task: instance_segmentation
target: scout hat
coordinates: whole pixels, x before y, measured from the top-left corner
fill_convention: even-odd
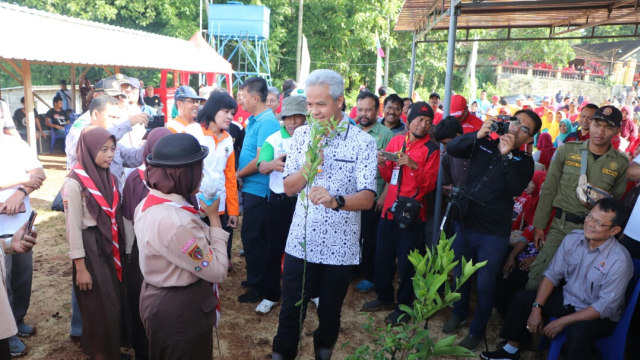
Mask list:
[[[592,120],[599,120],[606,121],[610,125],[616,127],[620,127],[622,119],[622,114],[620,110],[614,106],[610,105],[605,106],[601,107],[597,110],[592,117]]]
[[[200,145],[195,137],[189,134],[183,133],[178,133],[165,136],[158,141],[153,148],[152,153],[147,156],[146,160],[148,165],[158,167],[187,167],[201,161],[208,155],[209,151],[208,147]]]
[[[191,87],[187,86],[181,86],[175,91],[174,95],[174,99],[177,100],[183,100],[187,98],[189,98],[197,100],[207,100],[197,95],[197,93]]]
[[[282,120],[286,117],[294,115],[302,115],[306,116],[307,112],[307,108],[306,99],[301,96],[294,95],[288,97],[283,100],[282,105],[281,112],[278,116],[278,120]]]

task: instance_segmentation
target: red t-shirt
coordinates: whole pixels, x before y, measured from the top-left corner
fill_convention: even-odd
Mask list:
[[[356,120],[357,112],[357,108],[354,106],[349,113],[348,117],[355,121]]]
[[[246,128],[247,123],[248,119],[252,114],[244,110],[242,106],[238,106],[238,108],[235,115],[234,116],[233,120],[241,124],[242,124],[242,126]]]

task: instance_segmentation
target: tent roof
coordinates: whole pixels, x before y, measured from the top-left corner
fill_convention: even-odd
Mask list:
[[[623,41],[575,45],[572,46],[576,52],[576,57],[583,57],[606,60],[607,61],[611,61],[612,53],[614,61],[623,61],[632,56],[640,49],[640,40],[632,40],[628,41]]]
[[[231,65],[202,39],[201,35],[197,34],[190,41],[93,22],[0,2],[0,33],[4,34],[0,51],[0,59],[27,60],[38,63],[66,65],[113,66],[133,68],[164,69],[197,72],[233,73]]]
[[[457,29],[488,29],[511,28],[554,28],[559,27],[563,30],[569,27],[589,27],[597,25],[636,24],[640,23],[640,9],[635,8],[636,0],[562,0],[558,1],[542,0],[406,0],[398,17],[394,31],[404,31],[443,30],[448,29],[449,19],[447,12],[453,2],[460,2],[460,13],[457,24]]]

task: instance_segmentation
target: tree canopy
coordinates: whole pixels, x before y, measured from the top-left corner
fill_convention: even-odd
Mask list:
[[[403,0],[305,0],[303,31],[308,40],[312,68],[331,68],[344,75],[348,92],[354,92],[364,83],[372,91],[375,80],[376,64],[375,37],[377,33],[385,51],[389,57],[389,85],[403,96],[407,96],[411,49],[411,34],[393,32],[395,20],[403,4]],[[144,31],[187,39],[199,29],[199,3],[195,0],[46,0],[13,0],[16,4],[66,15]],[[286,79],[295,77],[298,7],[298,0],[244,0],[246,4],[265,5],[271,9],[269,48],[272,76],[278,87]],[[479,65],[492,56],[501,59],[523,59],[565,65],[574,55],[569,45],[581,41],[558,40],[554,41],[528,41],[484,42],[479,44]],[[419,44],[417,51],[415,86],[425,93],[443,90],[446,61],[446,43]],[[34,85],[54,84],[61,79],[68,79],[69,67],[34,65],[32,71]],[[456,47],[456,64],[466,64],[471,51],[471,43],[459,43]],[[160,77],[156,72],[126,69],[127,74],[140,77],[153,84]],[[455,91],[463,91],[465,80],[460,70],[453,85]],[[4,87],[18,85],[7,75],[0,72],[0,85]],[[491,75],[479,70],[477,77],[480,85],[489,80]],[[88,75],[92,80],[105,75],[101,69],[92,69]],[[624,33],[630,29],[622,28],[601,30],[607,34]],[[516,32],[544,34],[544,29],[523,29]],[[446,32],[441,31],[428,34],[430,38],[446,38]],[[67,46],[82,46],[65,42],[61,33],[61,52]],[[206,11],[203,20],[203,29],[207,27]],[[216,0],[215,4],[227,1]]]

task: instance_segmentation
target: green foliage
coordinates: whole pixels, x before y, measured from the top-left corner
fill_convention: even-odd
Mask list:
[[[504,41],[480,42],[478,51],[479,55],[479,62],[486,62],[490,56],[494,56],[500,60],[504,60],[508,59],[521,61],[534,62],[544,62],[551,63],[557,66],[566,66],[567,63],[574,58],[575,54],[573,50],[569,45],[578,44],[577,40],[534,40],[532,41]],[[511,30],[511,38],[538,37],[544,38],[548,36],[548,29],[540,28],[533,28],[529,29],[515,29]],[[506,37],[507,31],[505,28],[500,30],[477,30],[472,33],[485,37]],[[470,52],[471,44],[468,44],[468,52]]]
[[[322,1],[318,0],[306,0],[303,6],[303,32],[307,38],[311,61],[311,69],[330,68],[344,75],[347,90],[357,89],[363,83],[370,89],[374,88],[376,55],[375,42],[376,30],[386,51],[386,44],[392,45],[391,59],[394,65],[400,64],[409,65],[405,50],[395,50],[400,34],[392,31],[398,13],[403,2],[399,0],[381,1],[347,0]],[[270,38],[268,45],[271,61],[271,70],[274,77],[278,79],[296,78],[295,63],[297,44],[298,0],[258,0],[249,2],[253,4],[267,5],[271,10]],[[408,66],[399,70],[408,72]],[[397,71],[392,69],[391,75]]]
[[[411,32],[393,32],[398,13],[404,2],[400,0],[334,0],[330,1],[306,0],[304,4],[303,32],[307,37],[311,60],[311,69],[326,68],[336,70],[345,77],[346,90],[349,94],[363,84],[374,91],[376,65],[375,33],[379,35],[381,43],[390,60],[389,67],[390,84],[402,96],[407,96],[411,51]],[[193,35],[199,28],[199,3],[192,0],[13,0],[15,4],[89,20],[186,39]],[[285,79],[296,77],[298,0],[242,0],[248,4],[266,5],[271,9],[269,49],[273,84],[279,87]],[[570,45],[582,43],[578,40],[539,40],[535,41],[511,41],[483,42],[479,44],[478,65],[487,64],[489,57],[494,56],[500,59],[513,59],[551,63],[562,67],[575,56]],[[416,65],[414,88],[425,88],[425,92],[438,91],[443,95],[446,66],[447,42],[419,44],[416,49]],[[56,84],[60,79],[70,79],[68,67],[33,65],[32,76],[34,85]],[[595,35],[610,36],[633,33],[635,27],[628,25],[596,27]],[[124,73],[144,79],[147,83],[156,84],[160,81],[158,71],[124,69]],[[466,64],[471,50],[471,42],[458,42],[455,49],[456,64]],[[548,29],[512,29],[511,36],[515,38],[529,36],[548,37]],[[478,84],[495,81],[491,68],[479,66],[476,75]],[[470,36],[494,37],[505,36],[507,30],[472,30]],[[464,78],[456,75],[452,88],[456,92],[466,94]],[[446,40],[448,31],[434,31],[427,34],[429,40]],[[7,75],[0,71],[0,83],[2,87],[19,86]],[[92,80],[105,76],[101,69],[91,69],[87,76]],[[459,39],[467,35],[462,31],[458,31]],[[207,27],[206,11],[202,26]],[[214,3],[226,3],[226,0],[214,0]],[[354,105],[356,97],[347,97]],[[602,42],[610,40],[601,39],[590,42]]]
[[[453,335],[442,339],[434,339],[425,325],[428,319],[441,309],[451,305],[461,297],[457,290],[480,268],[485,265],[486,261],[476,264],[468,262],[462,257],[462,276],[456,279],[453,290],[447,279],[449,274],[459,262],[454,260],[454,252],[451,248],[453,238],[447,240],[442,232],[440,240],[433,253],[428,247],[424,256],[417,250],[410,252],[409,259],[415,270],[415,275],[412,280],[416,299],[411,307],[400,305],[400,309],[405,313],[400,319],[400,324],[396,325],[389,324],[385,327],[376,327],[373,318],[367,314],[368,320],[363,326],[366,332],[373,337],[373,344],[364,344],[355,349],[354,354],[347,357],[348,360],[361,360],[370,359],[374,360],[393,359],[425,359],[441,356],[460,356],[471,357],[476,355],[472,352],[454,344],[457,336]],[[439,293],[440,288],[444,289],[442,297]]]
[[[409,84],[409,78],[407,74],[405,73],[397,73],[392,77],[391,82],[391,86],[400,94],[407,94],[408,96]]]

